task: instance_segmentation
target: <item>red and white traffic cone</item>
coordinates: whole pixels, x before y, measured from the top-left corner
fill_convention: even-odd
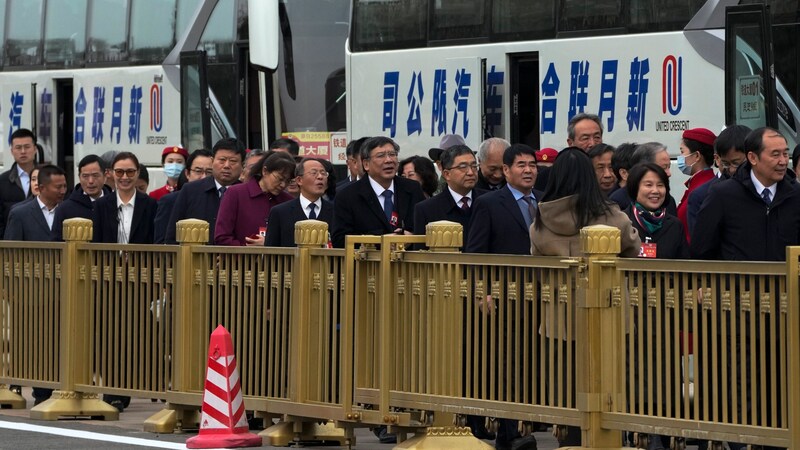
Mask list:
[[[188,439],[186,443],[187,448],[226,448],[262,446],[262,437],[249,433],[241,389],[231,335],[221,324],[213,332],[210,339],[208,363],[202,409],[202,418],[198,435]]]

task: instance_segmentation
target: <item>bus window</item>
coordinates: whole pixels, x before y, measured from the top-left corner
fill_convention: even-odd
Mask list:
[[[138,63],[159,63],[168,55],[174,44],[175,14],[176,0],[154,0],[147,2],[131,2],[130,62]]]
[[[627,26],[630,31],[635,32],[673,31],[682,30],[704,4],[706,0],[631,0],[629,8],[630,20]]]
[[[202,50],[206,52],[207,58],[209,63],[222,62],[233,62],[233,50],[235,38],[235,0],[224,0],[217,3],[212,13],[203,33],[198,46],[198,50]]]
[[[175,37],[178,41],[190,24],[195,12],[201,0],[178,0],[177,9],[177,14],[176,33]]]
[[[410,47],[424,45],[427,39],[427,31],[428,2],[424,0],[387,0],[383,1],[367,0],[356,0],[354,4],[353,44],[354,50],[361,51]]]
[[[623,14],[621,0],[560,0],[559,28],[559,32],[578,32],[612,28],[619,28],[623,26]]]
[[[5,36],[5,24],[6,0],[0,0],[0,37]],[[4,54],[4,46],[0,44],[0,66],[5,65]]]
[[[88,62],[104,63],[109,62],[118,62],[127,60],[127,16],[128,4],[127,0],[94,0],[91,4],[89,35],[89,45],[87,57]]]
[[[429,40],[471,39],[483,37],[487,37],[485,2],[481,0],[473,0],[471,1],[447,2],[432,2],[432,19]]]
[[[554,2],[545,1],[539,2],[531,2],[527,0],[495,0],[493,4],[492,17],[492,29],[493,35],[502,36],[501,40],[510,40],[544,38],[551,38],[555,36],[555,19]]]
[[[41,54],[40,47],[42,35],[42,28],[43,0],[12,0],[9,7],[7,46],[7,65],[16,66],[41,65]]]
[[[49,0],[47,6],[44,46],[44,59],[46,64],[51,63],[68,67],[81,66],[84,58],[87,0]]]

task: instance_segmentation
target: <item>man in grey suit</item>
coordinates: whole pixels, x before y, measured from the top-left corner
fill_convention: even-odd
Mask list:
[[[4,240],[31,241],[49,241],[53,240],[51,231],[54,219],[56,207],[64,200],[67,188],[65,173],[62,168],[52,165],[45,165],[40,168],[38,181],[40,192],[38,196],[14,206],[10,212],[4,236]]]
[[[10,211],[4,236],[4,240],[27,241],[52,241],[53,237],[51,232],[56,208],[64,199],[67,188],[65,173],[61,168],[53,165],[45,165],[40,168],[38,182],[40,192],[38,196],[15,205]],[[52,389],[33,387],[34,404],[37,405],[50,397]]]

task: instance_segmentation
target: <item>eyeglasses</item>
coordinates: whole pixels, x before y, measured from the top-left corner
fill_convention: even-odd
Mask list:
[[[195,169],[191,169],[191,172],[197,175],[203,175],[212,176],[213,174],[213,169],[212,169],[193,168]]]
[[[389,151],[387,152],[383,152],[372,155],[371,155],[370,159],[380,160],[389,159],[394,159],[398,157],[398,152],[394,151]]]
[[[478,168],[478,164],[476,163],[462,163],[451,167],[450,170],[454,169],[459,171],[466,172],[470,170],[476,172],[477,172]]]
[[[124,174],[125,175],[130,178],[134,177],[138,171],[138,169],[114,169],[114,172],[116,176],[121,178]]]
[[[101,178],[103,174],[99,173],[82,173],[81,175],[80,173],[80,178],[84,180],[97,179]]]
[[[288,184],[289,180],[275,172],[270,172],[270,173],[278,184],[281,185],[286,185]]]
[[[323,176],[321,177],[326,178],[330,175],[327,171],[323,170],[311,170],[300,175],[309,175],[313,178],[317,178],[319,176]]]

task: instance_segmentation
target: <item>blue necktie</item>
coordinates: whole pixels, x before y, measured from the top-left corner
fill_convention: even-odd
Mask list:
[[[227,189],[227,187],[225,186],[221,186],[218,191],[219,193],[219,198],[221,199],[224,195]]]
[[[528,212],[530,220],[527,224],[529,228],[532,223],[536,217],[536,206],[533,201],[532,197],[528,196],[523,196],[522,199],[527,205]]]
[[[317,218],[317,215],[315,211],[316,205],[317,204],[312,203],[309,205],[310,211],[308,218],[313,220]]]
[[[384,198],[384,210],[387,220],[391,221],[392,214],[394,210],[394,207],[392,199],[393,194],[391,190],[386,190],[381,194]]]
[[[767,205],[771,205],[771,193],[769,189],[768,188],[764,188],[762,192],[762,198]]]

